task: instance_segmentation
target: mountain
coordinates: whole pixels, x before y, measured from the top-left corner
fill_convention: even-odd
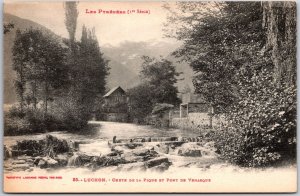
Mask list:
[[[143,62],[141,56],[148,56],[158,58],[162,57],[172,62],[178,72],[182,72],[182,74],[177,82],[177,86],[180,91],[188,87],[193,90],[192,78],[194,73],[190,66],[185,63],[179,63],[175,57],[170,54],[180,46],[178,43],[161,42],[157,42],[154,40],[149,41],[141,42],[136,42],[126,41],[117,46],[106,45],[102,46],[102,51],[108,59],[113,59],[109,64],[112,68],[111,74],[116,74],[109,77],[112,79],[108,81],[109,85],[115,84],[115,87],[119,85],[126,89],[133,87],[137,85],[141,82],[140,78],[138,76],[141,70],[141,66]],[[126,69],[126,74],[117,74],[119,73],[123,73],[122,69]],[[129,70],[132,73],[128,74]]]

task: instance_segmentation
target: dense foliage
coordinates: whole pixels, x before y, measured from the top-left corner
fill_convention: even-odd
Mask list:
[[[214,134],[214,138],[223,158],[243,166],[265,166],[289,158],[295,158],[296,136],[296,91],[295,76],[296,70],[295,35],[295,4],[283,2],[220,2],[204,3],[182,2],[178,4],[181,14],[176,13],[169,5],[165,7],[170,10],[169,25],[175,24],[179,26],[174,35],[168,31],[168,35],[183,41],[183,46],[173,54],[188,62],[195,72],[194,85],[197,93],[202,95],[220,111],[226,114],[228,123]]]
[[[145,56],[143,58],[144,61],[142,65],[141,77],[143,81],[140,85],[129,90],[128,92],[130,103],[130,114],[132,119],[136,119],[139,123],[140,122],[144,121],[145,117],[151,114],[151,113],[156,103],[165,103],[175,105],[179,105],[180,101],[177,96],[178,90],[174,85],[178,79],[176,77],[180,75],[170,61],[163,59],[159,60]]]

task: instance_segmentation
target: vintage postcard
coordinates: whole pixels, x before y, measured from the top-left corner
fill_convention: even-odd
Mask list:
[[[5,1],[3,8],[3,50],[4,54],[3,69],[4,86],[3,185],[4,192],[11,193],[235,193],[278,193],[297,192],[296,135],[296,1],[190,1],[119,2],[57,1]]]

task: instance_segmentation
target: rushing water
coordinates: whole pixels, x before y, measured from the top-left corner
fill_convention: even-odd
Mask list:
[[[95,127],[92,131],[88,131],[85,133],[72,133],[64,131],[62,132],[52,132],[48,133],[34,134],[18,136],[4,136],[4,144],[8,146],[14,145],[17,141],[26,140],[37,140],[44,139],[46,134],[50,134],[59,138],[60,139],[65,139],[68,141],[72,140],[81,141],[86,141],[88,144],[81,144],[80,151],[91,153],[106,153],[108,149],[107,148],[107,140],[111,140],[115,135],[119,139],[123,139],[139,137],[174,137],[172,136],[180,137],[178,136],[193,137],[199,135],[199,132],[195,131],[190,131],[178,129],[156,128],[149,126],[142,125],[138,125],[130,123],[107,122],[101,121],[92,121],[88,122]]]
[[[86,133],[72,133],[64,131],[60,132],[53,132],[36,134],[15,136],[4,136],[4,144],[10,146],[16,143],[16,141],[33,139],[36,140],[44,139],[46,134],[50,134],[59,138],[59,139],[74,140],[87,140],[93,142],[101,141],[109,139],[112,140],[113,136],[117,136],[117,138],[122,139],[138,137],[171,137],[175,136],[178,137],[180,136],[191,137],[199,135],[199,132],[195,131],[191,131],[176,129],[158,128],[150,127],[152,126],[139,125],[128,123],[107,122],[101,121],[91,121],[88,123],[95,126],[100,125],[92,130],[94,131],[89,131]]]

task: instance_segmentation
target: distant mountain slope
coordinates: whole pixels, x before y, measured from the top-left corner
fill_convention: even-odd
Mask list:
[[[117,86],[120,86],[126,90],[133,87],[138,84],[140,83],[140,81],[138,75],[133,71],[124,66],[117,60],[113,59],[105,54],[104,53],[104,57],[109,60],[110,60],[109,65],[110,68],[108,77],[107,78],[107,87],[110,89]]]

